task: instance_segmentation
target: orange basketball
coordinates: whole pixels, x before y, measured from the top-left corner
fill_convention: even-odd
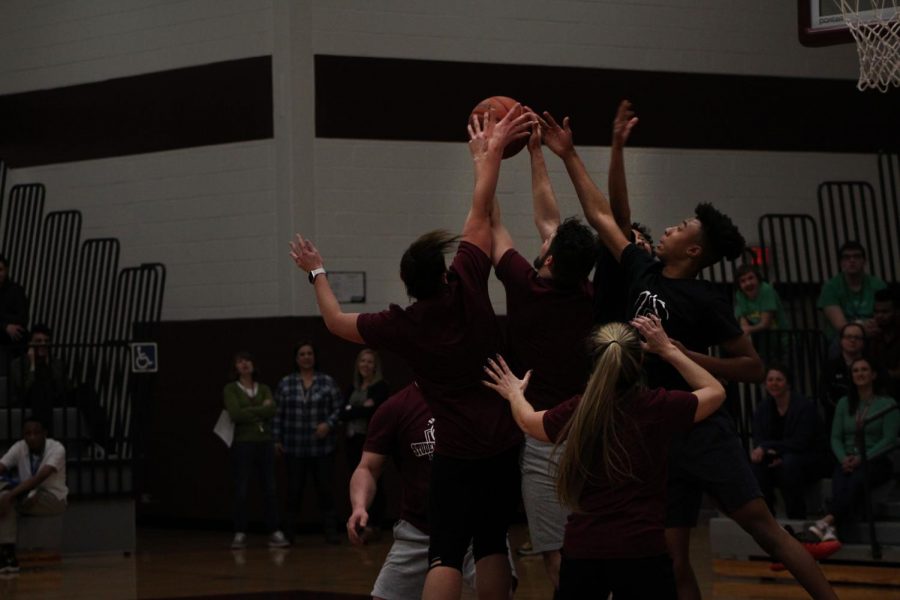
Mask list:
[[[489,111],[493,108],[496,122],[500,120],[518,103],[512,98],[504,96],[494,96],[485,99],[478,103],[472,111],[471,115],[477,116],[480,122],[483,117],[484,113]],[[512,141],[504,148],[503,159],[513,156],[522,150],[527,144],[528,137]]]

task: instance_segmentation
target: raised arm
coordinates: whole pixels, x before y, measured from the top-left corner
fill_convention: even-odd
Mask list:
[[[482,383],[495,390],[510,403],[512,415],[522,431],[531,437],[540,441],[546,442],[550,441],[544,428],[543,421],[544,411],[536,412],[523,395],[531,376],[531,370],[520,380],[512,373],[502,356],[498,355],[496,361],[489,359],[488,364],[484,369],[489,378]]]
[[[597,232],[600,238],[616,259],[620,259],[622,251],[629,243],[616,222],[611,209],[609,202],[590,177],[574,146],[568,116],[563,121],[563,126],[559,125],[549,113],[545,112],[540,122],[543,138],[548,147],[563,160],[580,202],[586,219]]]
[[[359,464],[354,471],[350,481],[349,489],[352,513],[347,522],[347,531],[349,540],[355,544],[362,544],[363,540],[358,533],[367,526],[369,517],[367,510],[374,498],[377,488],[377,482],[383,470],[387,458],[383,455],[364,451]]]
[[[631,104],[628,100],[622,100],[618,108],[616,116],[613,122],[611,150],[608,177],[609,199],[613,215],[620,229],[626,237],[630,237],[631,223],[631,214],[628,196],[624,164],[624,148],[631,131],[638,121],[634,114]]]
[[[631,323],[641,334],[645,340],[642,344],[645,351],[657,354],[676,369],[691,388],[698,401],[694,421],[698,422],[713,414],[721,405],[725,398],[725,390],[719,381],[708,371],[684,354],[667,336],[658,317],[652,315],[648,317],[642,316],[636,317]]]
[[[534,222],[542,241],[545,241],[553,235],[559,226],[561,219],[557,201],[553,191],[542,150],[542,134],[540,125],[535,125],[528,142],[528,148],[530,156],[532,191]]]
[[[509,142],[529,135],[528,129],[534,118],[532,114],[524,112],[518,103],[499,122],[495,122],[493,111],[485,113],[481,120],[473,114],[468,126],[470,139],[469,148],[472,155],[475,174],[475,184],[471,206],[462,231],[461,240],[474,244],[490,256],[492,252],[491,212],[495,196],[503,150]]]
[[[358,313],[344,313],[329,284],[326,273],[321,273],[315,277],[313,284],[320,313],[329,331],[342,338],[355,343],[365,343],[357,327]],[[319,252],[310,240],[306,240],[298,233],[295,241],[289,243],[291,249],[290,254],[298,268],[308,273],[316,269],[324,269],[324,264]]]

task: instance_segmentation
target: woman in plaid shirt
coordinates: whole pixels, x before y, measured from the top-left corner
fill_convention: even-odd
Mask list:
[[[297,344],[293,350],[298,370],[280,380],[277,389],[277,410],[272,431],[278,453],[286,456],[288,476],[288,535],[293,537],[303,496],[303,490],[308,473],[312,475],[327,543],[341,543],[337,534],[332,485],[336,439],[334,432],[343,403],[342,396],[335,382],[330,376],[315,370],[315,350],[312,343],[304,341]]]

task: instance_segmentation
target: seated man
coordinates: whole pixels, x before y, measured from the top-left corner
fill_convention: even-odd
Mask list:
[[[866,254],[861,244],[856,241],[847,241],[839,248],[840,273],[824,284],[817,302],[818,308],[822,310],[826,319],[826,337],[830,340],[834,339],[837,333],[849,322],[861,322],[866,328],[868,334],[874,330],[874,293],[886,287],[886,283],[879,278],[866,273]]]
[[[32,328],[29,339],[27,352],[10,364],[10,386],[13,396],[13,405],[24,407],[43,422],[48,424],[52,423],[52,407],[61,405],[66,388],[65,365],[62,360],[52,357],[50,351],[51,331],[45,324],[35,324]]]
[[[15,467],[18,471],[19,483],[13,487],[8,481],[0,484],[0,564],[0,573],[16,573],[19,569],[15,553],[17,529],[17,515],[50,515],[62,513],[66,508],[67,489],[66,484],[66,456],[64,447],[59,442],[48,438],[44,424],[36,417],[28,417],[23,426],[23,440],[17,441],[0,460],[0,475],[6,475]]]

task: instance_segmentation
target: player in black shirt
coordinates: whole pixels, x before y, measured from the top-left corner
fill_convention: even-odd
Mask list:
[[[751,342],[735,321],[730,303],[711,283],[696,279],[701,270],[725,257],[734,258],[742,252],[745,242],[731,220],[708,204],[698,205],[695,215],[666,230],[656,248],[658,261],[629,241],[614,216],[609,203],[591,179],[574,148],[567,118],[560,127],[547,112],[541,122],[546,145],[563,160],[587,219],[611,254],[619,259],[625,276],[629,317],[654,313],[663,321],[667,334],[681,345],[687,355],[716,376],[732,381],[760,381],[764,374],[763,366]],[[721,409],[717,414],[695,427],[673,446],[669,466],[666,537],[676,576],[680,599],[701,597],[689,560],[690,529],[696,524],[702,492],[707,491],[719,501],[726,513],[743,527],[764,550],[783,563],[814,598],[837,598],[812,558],[794,538],[778,525],[765,503],[729,415]],[[651,385],[672,389],[687,389],[678,374],[662,363],[646,364]],[[720,358],[707,355],[709,346],[719,345],[728,357]]]

